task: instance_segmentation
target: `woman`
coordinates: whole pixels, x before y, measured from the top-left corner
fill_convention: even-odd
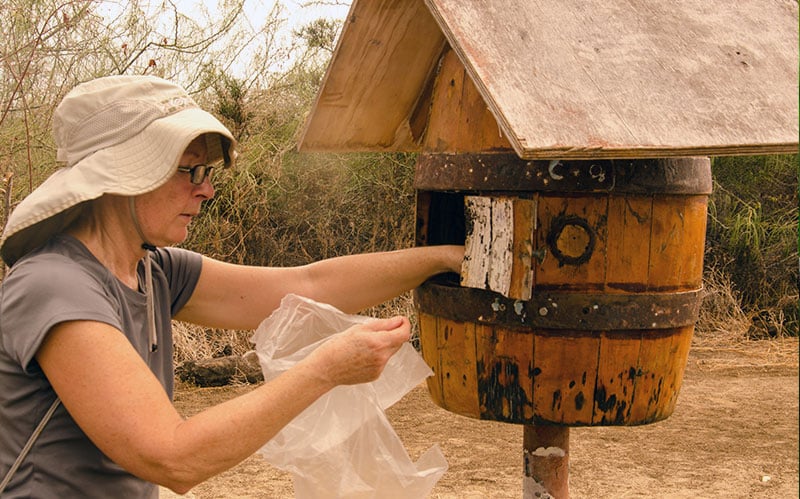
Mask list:
[[[23,455],[2,497],[157,497],[157,483],[180,493],[247,458],[316,399],[337,385],[367,382],[377,378],[390,356],[410,337],[409,320],[399,316],[348,329],[275,380],[185,420],[172,406],[172,348],[170,322],[173,318],[210,327],[237,329],[254,329],[292,292],[352,313],[412,289],[434,274],[459,270],[464,248],[447,246],[419,248],[336,258],[296,268],[273,268],[233,265],[169,246],[186,239],[189,224],[215,192],[210,180],[216,164],[233,165],[236,141],[223,125],[203,110],[178,86],[155,77],[115,76],[90,81],[74,88],[56,109],[53,123],[58,159],[67,164],[19,204],[10,217],[0,245],[1,256],[11,268],[1,287],[0,313],[0,477]],[[27,454],[22,449],[41,421],[44,425]]]

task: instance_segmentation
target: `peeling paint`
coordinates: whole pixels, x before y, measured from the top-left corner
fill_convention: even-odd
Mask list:
[[[525,476],[523,480],[523,498],[528,499],[528,498],[549,499],[556,499],[548,491],[544,485],[533,478]]]
[[[506,307],[505,308],[505,304],[500,303],[500,302],[499,298],[495,298],[494,302],[491,305],[492,310],[496,312],[504,311]]]
[[[577,411],[581,411],[585,403],[585,397],[583,393],[584,392],[578,392],[575,397],[574,400],[575,404],[575,408]]]
[[[560,411],[561,407],[561,390],[557,390],[553,392],[552,399],[551,410],[554,411]]]
[[[509,359],[503,359],[488,365],[481,361],[477,363],[479,399],[482,417],[498,421],[515,422],[526,421],[532,411],[532,403],[525,390],[521,385],[520,368],[516,363]]]
[[[558,174],[555,172],[555,168],[560,165],[561,165],[561,161],[559,160],[551,160],[549,164],[548,171],[549,174],[552,179],[557,180],[561,180],[564,178],[562,175]]]
[[[561,458],[565,456],[566,452],[561,448],[553,446],[548,447],[540,447],[532,452],[526,450],[525,454],[532,456],[541,457],[557,457]]]

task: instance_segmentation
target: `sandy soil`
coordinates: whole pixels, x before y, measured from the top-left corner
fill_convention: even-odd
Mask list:
[[[693,347],[675,412],[666,421],[639,427],[570,428],[570,497],[574,498],[798,498],[798,387],[797,340]],[[518,498],[522,496],[522,426],[486,421],[478,421],[452,414],[431,403],[423,383],[386,412],[413,460],[435,443],[440,444],[450,467],[429,496],[435,498]],[[231,470],[195,488],[189,495],[196,498],[293,498],[292,476],[272,467],[256,454]],[[249,386],[198,389],[184,386],[176,393],[176,405],[185,416],[253,388]]]

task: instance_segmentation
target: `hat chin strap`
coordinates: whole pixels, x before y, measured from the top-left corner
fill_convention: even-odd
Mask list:
[[[156,330],[154,307],[154,301],[152,280],[151,257],[151,252],[156,250],[155,246],[147,242],[139,223],[135,208],[135,199],[132,195],[129,199],[129,206],[130,212],[134,226],[139,236],[143,242],[141,246],[145,251],[145,289],[147,308],[148,330],[152,353],[158,350],[158,340]]]

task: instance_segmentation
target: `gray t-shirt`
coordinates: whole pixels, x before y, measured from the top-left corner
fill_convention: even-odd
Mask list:
[[[157,249],[152,255],[153,280],[158,350],[151,353],[147,327],[146,295],[125,286],[98,261],[79,240],[61,234],[14,265],[3,281],[0,294],[0,479],[5,475],[34,429],[57,396],[34,357],[49,330],[58,323],[73,320],[87,320],[107,323],[122,331],[162,384],[168,395],[172,398],[173,384],[171,319],[189,299],[200,275],[201,259],[199,254],[174,248]],[[130,474],[107,458],[87,437],[61,405],[56,411],[3,494],[3,498],[129,497],[134,498],[157,497],[157,487]],[[139,264],[140,289],[144,288],[144,265]]]

